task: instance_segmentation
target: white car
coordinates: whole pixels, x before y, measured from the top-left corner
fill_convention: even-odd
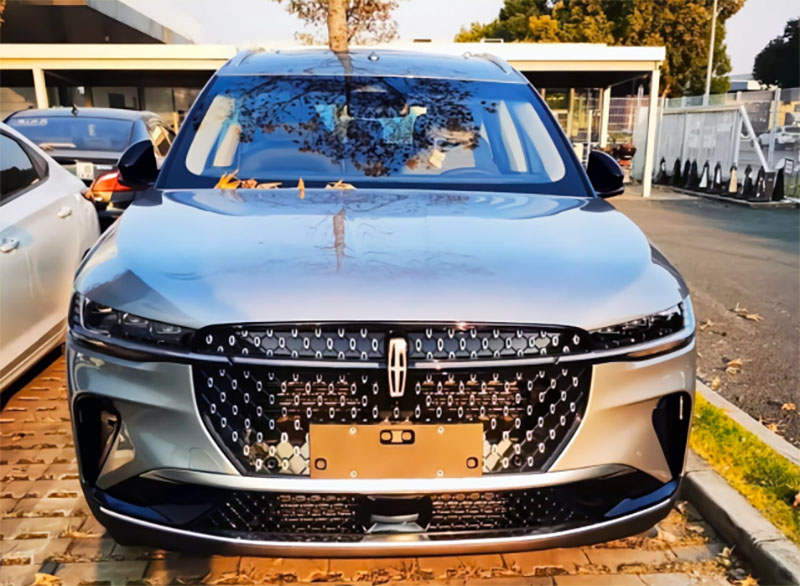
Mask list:
[[[797,144],[800,139],[800,126],[785,126],[783,127],[777,127],[775,134],[775,144],[776,148],[789,148]],[[769,147],[771,136],[771,132],[767,131],[759,136],[759,141],[762,147]]]
[[[0,392],[34,363],[64,340],[67,314],[74,275],[83,257],[99,237],[98,218],[93,204],[82,196],[86,186],[39,148],[5,124],[0,125]]]

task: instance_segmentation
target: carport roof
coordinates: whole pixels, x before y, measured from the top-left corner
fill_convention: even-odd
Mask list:
[[[657,70],[665,56],[665,47],[628,47],[599,44],[493,43],[393,43],[364,49],[408,49],[420,52],[455,55],[488,53],[503,58],[541,87],[605,87]],[[228,45],[88,44],[16,44],[2,43],[0,47],[1,70],[22,69],[104,71],[138,70],[151,72],[164,71],[215,71],[237,53],[236,47]],[[262,47],[267,51],[287,48],[273,44]]]
[[[81,42],[116,43],[187,43],[191,41],[144,15],[120,0],[7,0],[4,16],[3,43],[68,43]]]

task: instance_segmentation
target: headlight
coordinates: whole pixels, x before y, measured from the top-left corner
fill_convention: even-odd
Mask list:
[[[684,301],[666,310],[623,323],[591,331],[590,333],[595,350],[613,350],[656,341],[685,331],[688,338],[694,331],[694,317],[691,302],[688,297]]]
[[[180,326],[148,319],[127,312],[119,311],[107,306],[94,302],[80,294],[74,294],[70,314],[70,327],[81,330],[82,334],[90,336],[123,339],[135,342],[175,347],[188,348],[194,330]]]

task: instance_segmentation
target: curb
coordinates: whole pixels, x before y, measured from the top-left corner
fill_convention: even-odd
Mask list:
[[[720,534],[735,546],[736,550],[750,561],[756,575],[769,584],[800,584],[800,549],[766,519],[737,491],[732,487],[699,456],[690,450],[688,455],[686,471],[680,492]],[[697,392],[714,405],[727,411],[731,417],[774,449],[792,461],[800,451],[777,435],[771,433],[739,409],[712,391],[701,382],[697,380]]]
[[[800,207],[799,203],[791,199],[786,199],[778,201],[758,202],[752,202],[745,200],[727,197],[709,193],[698,192],[674,186],[665,186],[674,191],[689,195],[726,203],[747,207],[754,209],[792,209]]]
[[[757,577],[769,584],[780,584],[795,585],[800,584],[800,550],[767,520],[701,458],[693,452],[690,452],[685,475],[680,492],[722,536],[735,545],[736,551],[749,560]]]

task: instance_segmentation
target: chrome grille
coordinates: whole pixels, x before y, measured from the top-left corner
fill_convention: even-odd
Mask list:
[[[386,341],[389,336],[402,336],[408,340],[410,360],[477,360],[549,357],[588,352],[591,348],[589,334],[576,328],[459,324],[420,326],[412,324],[373,325],[302,324],[288,325],[215,326],[203,329],[196,335],[195,350],[200,353],[242,357],[292,360],[381,361],[386,359]]]
[[[208,429],[244,474],[309,475],[309,427],[311,423],[363,424],[376,423],[482,423],[484,427],[484,473],[543,471],[555,459],[582,418],[586,405],[591,376],[591,365],[585,362],[494,368],[410,369],[404,396],[396,398],[389,397],[386,370],[361,368],[296,368],[249,364],[223,364],[208,361],[193,364],[195,390],[200,412]]]

